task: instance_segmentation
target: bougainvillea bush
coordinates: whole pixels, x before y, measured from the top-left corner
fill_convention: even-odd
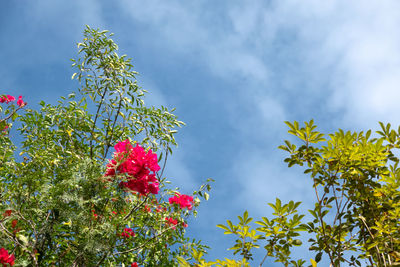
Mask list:
[[[176,144],[174,136],[177,128],[183,125],[170,110],[164,107],[158,108],[145,106],[143,99],[145,92],[137,84],[130,60],[117,54],[117,47],[106,31],[102,32],[86,27],[83,42],[78,44],[80,58],[72,61],[76,72],[73,76],[80,84],[79,89],[54,104],[41,102],[39,110],[31,109],[21,96],[17,98],[6,94],[0,94],[0,130],[0,264],[14,266],[176,266],[178,256],[190,257],[189,251],[193,249],[203,250],[201,243],[184,236],[189,216],[195,215],[201,197],[208,198],[209,183],[204,185],[188,196],[168,187],[164,172],[168,156]]]

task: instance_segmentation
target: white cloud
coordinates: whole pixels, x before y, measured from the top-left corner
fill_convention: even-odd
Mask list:
[[[243,32],[242,37],[230,31],[221,31],[221,35],[216,35],[212,26],[206,20],[204,16],[205,10],[199,9],[194,5],[185,6],[173,1],[166,2],[152,1],[142,2],[139,9],[137,2],[128,0],[122,1],[124,9],[135,20],[158,29],[171,49],[184,53],[188,51],[199,51],[200,55],[199,60],[204,60],[207,64],[209,68],[225,78],[232,78],[233,75],[237,74],[259,80],[263,80],[268,76],[268,72],[262,60],[254,53],[246,48],[243,42],[247,39],[246,28],[239,23],[235,24],[236,30]],[[245,21],[252,16],[253,9],[251,8],[242,20]],[[254,25],[253,21],[249,26]]]
[[[261,115],[266,121],[271,121],[276,123],[277,124],[282,124],[283,126],[283,121],[285,121],[285,111],[281,104],[276,101],[275,99],[271,98],[260,98],[257,102],[258,107]]]
[[[270,211],[266,203],[275,202],[275,198],[280,198],[284,203],[290,200],[308,202],[313,201],[313,194],[311,178],[303,174],[299,168],[288,169],[283,161],[280,157],[270,157],[265,153],[260,151],[254,150],[246,153],[241,153],[235,160],[233,171],[235,180],[241,184],[238,199],[240,199],[244,208],[251,206],[251,209],[255,216],[266,216]],[[283,155],[278,150],[274,155]]]
[[[156,84],[151,78],[146,75],[138,75],[136,76],[139,86],[140,84],[140,87],[148,92],[145,96],[145,101],[146,105],[151,106],[159,107],[161,106],[168,107],[168,103],[163,94]]]
[[[194,177],[192,170],[189,169],[185,163],[185,158],[184,152],[179,150],[180,149],[175,149],[174,153],[168,159],[164,175],[167,177],[167,180],[172,182],[171,188],[179,187],[182,193],[189,194],[194,191],[198,189],[199,184]]]
[[[181,189],[183,193],[189,194],[195,190],[197,190],[199,185],[194,176],[192,172],[187,165],[185,161],[188,158],[185,154],[187,150],[184,150],[179,147],[175,147],[173,150],[173,154],[169,155],[164,172],[163,177],[167,177],[167,180],[171,182],[170,188],[174,189],[177,186]],[[149,92],[144,99],[146,106],[151,106],[158,107],[162,106],[170,108],[168,101],[162,92],[151,78],[145,75],[138,75],[137,77],[138,83],[141,87]]]
[[[382,1],[378,2],[368,1],[333,1],[324,2],[316,1],[296,1],[284,8],[298,25],[299,38],[311,41],[311,47],[306,56],[318,65],[313,70],[326,66],[331,66],[332,73],[325,72],[317,73],[313,75],[324,75],[330,78],[331,84],[335,86],[332,92],[327,94],[326,103],[330,109],[344,111],[342,123],[349,127],[354,126],[374,127],[378,120],[389,121],[400,124],[399,116],[400,108],[396,101],[400,96],[400,91],[398,87],[400,83],[400,38],[396,33],[400,25],[400,16],[398,12],[400,5],[399,1]]]
[[[199,61],[205,62],[210,71],[219,78],[229,81],[245,80],[236,87],[223,90],[235,90],[227,105],[231,123],[239,136],[251,140],[245,143],[253,149],[243,146],[231,160],[233,168],[227,175],[241,184],[242,191],[238,197],[247,206],[251,205],[258,214],[265,212],[265,203],[274,201],[276,195],[284,199],[300,199],[311,202],[310,184],[301,179],[307,179],[298,168],[289,170],[279,162],[283,159],[270,150],[264,150],[268,144],[282,138],[282,121],[299,113],[314,117],[321,116],[326,119],[323,124],[335,121],[334,128],[376,127],[378,120],[400,123],[400,89],[400,37],[397,33],[400,26],[400,2],[393,0],[374,1],[312,0],[276,1],[231,2],[224,13],[214,15],[223,17],[222,25],[211,25],[204,16],[205,10],[191,4],[184,6],[175,1],[164,2],[158,1],[138,2],[127,0],[123,2],[132,18],[145,25],[159,30],[169,48],[184,53],[197,51]],[[335,114],[332,118],[323,117],[324,113]],[[297,111],[292,107],[299,107],[305,110]],[[265,136],[261,143],[260,136]],[[304,100],[304,104],[297,104]]]

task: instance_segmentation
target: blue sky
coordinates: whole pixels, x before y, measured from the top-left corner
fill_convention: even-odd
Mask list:
[[[244,1],[193,1],[129,0],[107,1],[82,0],[58,1],[51,0],[25,1],[4,1],[0,2],[0,91],[13,95],[21,95],[34,108],[41,99],[54,103],[59,97],[75,89],[78,85],[70,79],[73,72],[69,59],[76,57],[76,43],[82,39],[82,32],[85,24],[113,32],[121,53],[133,58],[139,84],[150,92],[146,99],[148,104],[176,107],[179,119],[187,123],[177,136],[179,146],[167,166],[167,173],[173,183],[187,192],[194,190],[209,176],[215,179],[209,202],[202,204],[198,218],[192,221],[188,233],[201,239],[212,248],[209,259],[231,257],[226,250],[231,240],[214,226],[234,218],[246,209],[255,217],[266,216],[271,212],[265,204],[276,199],[304,201],[303,211],[310,208],[313,200],[310,179],[298,168],[288,169],[283,162],[285,154],[276,148],[288,137],[283,120],[307,121],[313,118],[322,131],[331,131],[340,128],[348,130],[377,129],[377,121],[390,122],[396,126],[400,123],[399,87],[400,81],[400,2],[393,0],[371,1],[296,0]],[[302,256],[308,255],[306,250],[301,250],[295,255]]]

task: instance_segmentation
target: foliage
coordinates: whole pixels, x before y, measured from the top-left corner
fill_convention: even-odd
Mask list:
[[[398,151],[400,147],[400,127],[396,130],[391,129],[391,125],[380,123],[381,128],[376,137],[371,138],[371,130],[365,132],[345,132],[340,129],[334,133],[325,135],[317,131],[313,120],[300,127],[298,122],[285,122],[289,127],[289,132],[299,140],[299,144],[294,144],[287,140],[280,148],[291,154],[285,160],[289,167],[297,165],[305,167],[304,173],[312,179],[316,201],[313,209],[309,210],[311,221],[302,222],[304,216],[298,213],[297,208],[301,203],[292,201],[283,205],[278,198],[274,204],[270,203],[274,216],[271,220],[265,217],[255,223],[259,226],[254,229],[249,224],[252,220],[246,211],[237,224],[227,221],[227,225],[217,225],[228,234],[233,234],[238,238],[230,249],[241,255],[243,260],[252,260],[252,249],[258,248],[263,241],[266,254],[260,265],[264,263],[266,258],[271,257],[285,266],[304,266],[306,259],[293,260],[290,255],[292,247],[302,245],[300,231],[306,231],[311,237],[308,241],[309,249],[315,252],[315,258],[310,260],[311,266],[317,266],[324,255],[332,266],[346,265],[351,266],[391,266],[400,265],[400,173]],[[207,266],[206,262],[199,266]]]
[[[64,97],[55,105],[40,102],[40,110],[30,109],[20,96],[14,105],[15,96],[0,94],[0,111],[3,115],[0,122],[0,263],[21,266],[113,266],[126,264],[152,266],[250,266],[255,250],[262,246],[266,252],[259,266],[269,257],[286,266],[305,266],[307,259],[293,259],[292,248],[303,245],[301,232],[311,236],[307,244],[316,256],[308,261],[315,267],[323,257],[333,266],[347,265],[352,266],[400,266],[400,170],[399,166],[400,128],[391,130],[391,125],[380,123],[381,129],[373,138],[371,132],[345,132],[341,130],[326,135],[317,131],[312,119],[301,127],[298,122],[286,122],[290,134],[296,137],[295,144],[287,140],[279,148],[290,154],[285,160],[289,166],[302,166],[311,179],[315,193],[315,206],[309,211],[311,219],[304,222],[306,217],[298,212],[300,202],[289,201],[286,205],[279,199],[269,205],[273,210],[272,217],[263,217],[255,222],[246,210],[235,225],[231,220],[217,226],[236,238],[232,248],[233,254],[242,256],[239,260],[225,259],[208,262],[203,258],[206,247],[198,241],[187,238],[184,233],[188,218],[195,214],[201,198],[208,199],[209,181],[191,196],[166,188],[168,182],[163,174],[168,157],[176,145],[175,136],[177,129],[184,124],[167,108],[147,107],[144,103],[145,91],[138,86],[130,59],[117,54],[117,47],[106,31],[99,31],[86,27],[83,42],[78,44],[80,57],[72,62],[76,72],[72,77],[80,82],[79,90]],[[16,122],[19,126],[16,133],[13,126]]]
[[[0,121],[1,130],[0,141],[2,152],[0,156],[0,247],[6,249],[15,256],[15,264],[19,266],[114,266],[134,263],[149,266],[174,266],[178,255],[186,255],[193,248],[203,251],[205,246],[184,236],[187,219],[194,214],[202,196],[208,197],[209,184],[204,185],[192,195],[196,198],[186,196],[185,209],[168,202],[167,197],[180,196],[179,192],[166,188],[167,181],[163,173],[168,156],[176,144],[175,137],[176,129],[184,125],[172,112],[164,107],[158,108],[145,106],[143,98],[146,91],[138,87],[130,59],[117,54],[117,47],[106,31],[99,31],[86,27],[83,42],[78,44],[80,57],[72,62],[77,72],[72,76],[79,81],[81,86],[78,91],[64,97],[55,105],[40,102],[40,110],[28,109],[23,102],[18,102],[18,107],[11,105],[4,108],[4,117]],[[124,139],[145,149],[150,155],[154,152],[162,169],[155,174],[159,190],[143,194],[120,185],[128,179],[140,179],[132,176],[128,177],[122,171],[110,177],[105,176],[107,159],[118,156],[118,151],[112,154],[113,146],[117,149]],[[12,125],[15,121],[19,121],[18,136]],[[119,164],[123,164],[121,157]]]

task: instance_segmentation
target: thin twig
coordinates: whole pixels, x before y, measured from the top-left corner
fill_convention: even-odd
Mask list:
[[[156,239],[167,231],[177,226],[175,225],[171,225],[171,226],[166,228],[158,234],[157,234],[151,238],[146,241],[146,242],[139,246],[125,251],[119,252],[118,251],[114,253],[114,255],[121,254],[123,254],[135,251],[141,249],[147,245],[149,243],[155,239]]]
[[[119,104],[116,115],[114,119],[114,121],[111,130],[111,134],[109,138],[109,140],[107,140],[108,130],[108,126],[107,124],[106,131],[106,148],[105,152],[103,156],[103,162],[106,157],[111,144],[114,132],[114,128],[118,117],[119,115],[120,110],[122,106],[122,94],[120,94],[120,99]]]
[[[22,105],[20,106],[12,112],[6,117],[2,119],[0,119],[0,122],[6,121],[7,120],[13,116],[14,114],[15,113],[19,110],[23,108],[25,105]]]
[[[125,221],[128,218],[136,211],[147,201],[148,197],[147,195],[142,202],[138,205],[131,209],[131,210],[124,218]]]
[[[166,166],[166,162],[168,157],[168,149],[166,149],[166,152],[164,160],[163,167],[161,171],[161,174],[159,175],[159,179],[160,181],[163,175],[164,171],[164,170]]]
[[[106,93],[107,91],[107,87],[105,87],[104,92],[102,96],[96,112],[95,118],[93,124],[91,131],[92,137],[90,141],[90,156],[92,160],[93,158],[93,148],[92,143],[94,136],[94,131],[98,117],[99,117],[99,112],[105,98]]]
[[[357,217],[362,221],[370,235],[371,235],[372,239],[374,239],[374,236],[367,225],[364,217],[360,215],[360,216]],[[376,249],[378,253],[378,258],[380,265],[381,263],[380,255],[380,251],[378,247],[379,246],[375,246]],[[383,266],[386,266],[386,262],[385,265]]]

